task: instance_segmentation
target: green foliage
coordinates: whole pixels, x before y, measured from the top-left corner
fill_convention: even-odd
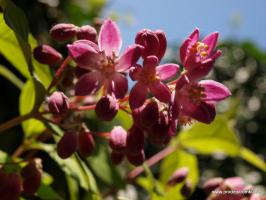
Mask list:
[[[22,89],[24,84],[20,79],[15,76],[17,75],[13,75],[15,74],[7,68],[1,65],[0,66],[0,75],[4,77],[12,83],[19,89],[21,90]]]
[[[242,158],[251,164],[264,171],[265,173],[266,171],[266,163],[261,159],[263,158],[261,158],[250,150],[246,148],[243,147],[240,152],[240,157]]]

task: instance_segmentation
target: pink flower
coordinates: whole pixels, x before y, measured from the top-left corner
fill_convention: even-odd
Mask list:
[[[199,41],[199,29],[196,28],[192,34],[184,41],[180,48],[180,55],[181,61],[185,68],[190,73],[191,71],[194,78],[195,79],[197,79],[207,75],[211,69],[213,64],[217,58],[221,55],[221,51],[219,50],[215,50],[215,49],[219,35],[219,33],[218,32],[214,32],[205,37],[202,41]]]
[[[197,82],[190,82],[185,73],[178,80],[176,86],[176,91],[174,101],[172,106],[173,112],[175,117],[179,118],[179,123],[185,123],[189,122],[190,118],[192,118],[204,123],[208,123],[212,122],[216,114],[215,107],[215,103],[224,99],[231,95],[231,93],[227,87],[222,84],[212,80],[204,80]]]
[[[140,65],[135,66],[132,70],[130,75],[132,79],[137,81],[137,82],[132,89],[129,96],[129,101],[130,107],[134,109],[140,107],[145,102],[148,91],[149,91],[159,100],[166,103],[170,101],[171,97],[171,93],[167,85],[162,82],[175,76],[179,69],[179,65],[170,63],[158,66],[159,62],[158,58],[155,56],[149,56],[144,59],[142,68]]]
[[[125,75],[121,73],[124,72],[137,62],[137,61],[141,55],[141,51],[142,47],[139,45],[133,45],[128,47],[122,55],[123,56],[118,57],[121,48],[122,42],[120,34],[120,31],[115,22],[110,20],[106,20],[102,26],[99,35],[98,41],[98,45],[88,40],[79,40],[68,46],[69,53],[78,65],[83,68],[89,72],[81,76],[75,86],[75,92],[77,96],[83,96],[95,93],[103,86],[106,88],[108,94],[112,95],[113,94],[118,98],[123,98],[128,90],[128,83]]]

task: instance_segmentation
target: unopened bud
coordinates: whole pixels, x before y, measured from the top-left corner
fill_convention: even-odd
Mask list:
[[[154,124],[159,121],[159,107],[157,102],[153,101],[152,101],[148,103],[145,107],[141,113],[141,121],[143,126],[145,127],[149,127],[153,125]]]
[[[138,75],[141,70],[142,67],[140,66],[142,65],[136,64],[134,66],[129,69],[129,75],[130,77],[133,81],[137,80]]]
[[[101,119],[107,121],[111,121],[116,115],[118,111],[119,107],[119,105],[116,98],[114,96],[108,95],[103,97],[97,102],[95,110],[97,116]]]
[[[217,188],[223,183],[224,179],[220,177],[218,177],[210,179],[204,183],[203,188],[206,193],[210,193],[211,192]]]
[[[65,96],[63,92],[58,92],[56,91],[48,98],[47,102],[50,113],[51,111],[54,114],[61,114],[67,112],[69,108],[69,100],[67,96]]]
[[[234,190],[243,190],[244,186],[245,188],[245,183],[243,179],[240,177],[232,177],[225,179],[223,183],[224,186],[229,189]]]
[[[97,33],[96,29],[93,27],[89,25],[85,25],[85,26],[80,27],[77,32],[77,38],[80,40],[84,39],[89,40],[93,42],[95,42],[96,41]]]
[[[77,27],[75,25],[71,24],[59,23],[61,24],[57,24],[50,29],[50,34],[53,39],[59,41],[65,41],[70,40],[76,36],[77,31]]]
[[[95,148],[95,142],[93,137],[91,133],[89,132],[82,132],[78,134],[78,149],[81,155],[85,157],[86,157],[90,156]]]
[[[22,183],[21,179],[19,175],[15,173],[5,174],[4,172],[0,171],[0,199],[3,200],[18,200],[22,191]]]
[[[167,185],[172,186],[174,186],[179,183],[184,181],[186,178],[188,174],[189,170],[187,167],[184,167],[177,169],[172,175],[169,179],[167,183]]]
[[[40,45],[34,48],[33,54],[35,59],[40,63],[50,65],[54,65],[58,63],[62,60],[62,55],[56,50],[52,47],[48,45],[42,44],[44,45]]]
[[[143,150],[144,146],[144,134],[142,130],[140,129],[135,125],[134,125],[128,130],[126,146],[127,152],[127,154],[132,155],[137,155]]]
[[[115,126],[112,130],[110,134],[109,143],[110,146],[114,151],[123,153],[124,152],[126,148],[126,144],[127,132],[120,126]]]
[[[111,154],[111,160],[114,165],[118,165],[119,164],[123,161],[124,155],[124,153],[120,153],[115,151],[112,151]]]
[[[68,131],[69,132],[65,132],[63,136],[60,140],[57,145],[57,152],[60,158],[64,159],[69,157],[76,151],[78,142],[77,134],[76,132]]]
[[[158,30],[154,32],[157,36],[159,40],[159,49],[156,55],[159,60],[161,60],[165,53],[167,47],[167,43],[166,36],[164,32],[160,30]]]
[[[136,166],[142,165],[145,160],[145,155],[144,150],[142,150],[137,154],[132,155],[134,154],[127,154],[127,158],[130,163]]]
[[[185,197],[189,197],[191,195],[192,189],[192,185],[191,181],[187,179],[185,183],[182,187],[181,190],[181,194]]]
[[[23,179],[23,193],[30,196],[34,195],[38,190],[41,184],[42,168],[42,166],[41,159],[35,159],[31,161],[22,169],[21,174],[21,175]]]

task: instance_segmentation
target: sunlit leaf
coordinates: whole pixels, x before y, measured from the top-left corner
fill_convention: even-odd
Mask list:
[[[262,158],[261,158],[250,150],[246,148],[242,148],[240,152],[240,157],[242,158],[253,165],[260,169],[264,171],[266,171],[266,164],[263,160]]]
[[[37,193],[37,196],[44,200],[63,200],[63,198],[59,196],[59,194],[53,190],[53,188],[47,185],[43,184],[42,183]]]
[[[23,87],[24,83],[18,78],[17,78],[15,74],[7,68],[1,65],[0,66],[0,75],[4,77],[12,83],[19,89],[21,90]]]

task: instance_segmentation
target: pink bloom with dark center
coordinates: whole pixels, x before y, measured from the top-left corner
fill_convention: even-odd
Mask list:
[[[95,93],[103,86],[106,88],[108,94],[114,94],[116,98],[123,98],[128,90],[128,84],[127,79],[123,73],[136,63],[141,55],[141,51],[142,47],[139,45],[134,44],[134,45],[128,47],[123,54],[119,58],[118,56],[121,48],[122,42],[120,31],[116,23],[110,20],[106,20],[103,24],[100,31],[98,41],[98,45],[90,41],[86,40],[79,40],[70,45],[68,45],[68,49],[71,56],[80,67],[88,70],[88,73],[81,76],[75,86],[75,94],[78,96],[83,96]]]
[[[129,96],[129,101],[130,107],[134,109],[142,106],[146,99],[146,97],[149,91],[160,101],[167,103],[171,100],[171,93],[167,85],[162,82],[175,76],[179,69],[179,66],[176,64],[172,64],[172,63],[160,65],[158,67],[159,61],[156,56],[149,56],[144,59],[142,68],[140,65],[135,66],[132,70],[130,75],[133,80],[137,81],[137,82],[132,89]]]
[[[219,35],[219,33],[218,32],[214,32],[208,35],[201,41],[199,41],[199,29],[196,28],[193,32],[183,43],[180,48],[180,55],[181,61],[185,68],[187,70],[193,74],[195,79],[195,77],[200,78],[207,75],[211,69],[213,64],[217,58],[221,55],[221,51],[219,50],[215,50]]]
[[[224,99],[231,95],[231,93],[227,87],[222,84],[212,80],[204,80],[197,82],[190,82],[184,73],[178,80],[176,86],[176,91],[174,100],[172,108],[175,117],[179,118],[179,123],[185,123],[189,122],[190,118],[192,118],[204,123],[211,123],[214,119],[216,114],[215,107],[215,103]]]

